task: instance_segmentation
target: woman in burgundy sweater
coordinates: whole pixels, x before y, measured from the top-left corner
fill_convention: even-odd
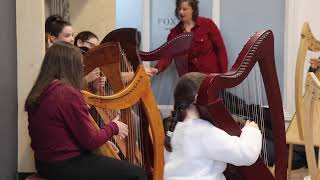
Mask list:
[[[175,15],[180,21],[171,31],[167,39],[168,41],[174,38],[180,34],[184,32],[193,32],[193,40],[191,50],[188,56],[188,67],[182,72],[186,73],[189,72],[214,73],[219,73],[226,72],[228,64],[226,49],[221,35],[219,30],[213,21],[210,19],[198,16],[199,10],[198,6],[199,0],[176,0],[176,6]],[[157,70],[153,73],[158,73],[164,71],[168,66],[171,63],[172,59],[164,58],[159,60],[158,64],[156,66]],[[177,70],[180,72],[182,70]]]
[[[73,179],[78,180],[82,179],[90,180],[101,179],[146,180],[145,172],[140,168],[122,161],[97,155],[91,152],[109,140],[112,136],[117,135],[123,138],[128,134],[128,126],[120,121],[118,116],[111,123],[107,124],[98,131],[94,129],[90,121],[89,116],[88,107],[84,100],[80,91],[83,87],[83,68],[81,52],[74,46],[65,42],[56,42],[48,50],[44,58],[38,77],[29,94],[25,104],[25,109],[28,113],[29,129],[29,134],[31,138],[31,146],[34,152],[35,158],[36,168],[39,174],[45,178],[60,180],[66,179],[71,180]]]

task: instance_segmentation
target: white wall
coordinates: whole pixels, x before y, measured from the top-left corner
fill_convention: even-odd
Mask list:
[[[70,0],[70,20],[74,28],[76,34],[82,31],[88,30],[94,32],[98,36],[100,40],[109,32],[115,28],[116,16],[116,0]]]
[[[24,109],[24,104],[27,96],[38,74],[45,50],[45,32],[44,34],[45,19],[44,0],[38,0],[26,1],[16,0],[16,6],[17,48],[17,61],[18,105],[18,172],[33,172],[35,168],[34,167],[33,153],[30,147],[30,139],[28,133],[28,126],[27,115]]]
[[[142,30],[143,22],[143,0],[133,0],[135,1],[129,0],[116,0],[116,28],[120,28],[127,27],[136,28],[140,31]]]

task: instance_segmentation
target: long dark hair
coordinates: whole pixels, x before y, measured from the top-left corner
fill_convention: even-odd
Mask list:
[[[58,37],[59,35],[62,31],[65,26],[71,26],[71,23],[67,21],[63,20],[63,18],[61,16],[57,15],[52,15],[48,17],[45,22],[45,30],[46,34],[53,36]]]
[[[198,5],[199,1],[197,0],[176,0],[176,4],[175,15],[177,18],[178,19],[180,19],[179,12],[180,6],[182,2],[188,2],[188,3],[191,7],[193,11],[192,18],[194,20],[196,20],[199,14],[199,9]]]
[[[171,135],[174,131],[177,122],[182,122],[184,119],[186,115],[186,111],[189,106],[193,103],[200,87],[202,81],[206,76],[207,75],[200,73],[196,72],[192,72],[186,74],[182,76],[175,88],[174,93],[174,109],[170,117],[165,119],[164,121],[165,139],[165,146],[166,150],[170,152],[172,151],[171,140]]]
[[[54,79],[61,80],[77,89],[83,89],[84,85],[83,76],[83,72],[82,55],[79,49],[71,44],[64,42],[56,42],[50,47],[46,53],[43,61],[41,67],[40,72],[29,94],[25,103],[25,110],[27,111],[38,105],[39,98],[45,89]]]

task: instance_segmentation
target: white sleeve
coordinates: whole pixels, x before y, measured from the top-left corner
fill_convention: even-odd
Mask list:
[[[171,152],[168,152],[164,147],[164,160],[166,164],[169,160],[169,156],[171,155]]]
[[[235,136],[231,136],[224,131],[218,128],[213,126],[214,127],[206,128],[206,132],[203,132],[203,136],[202,141],[206,155],[211,159],[232,164],[238,166],[247,166],[251,165],[256,162],[259,156],[261,150],[262,142],[262,138],[260,130],[252,127],[243,127],[240,137]]]

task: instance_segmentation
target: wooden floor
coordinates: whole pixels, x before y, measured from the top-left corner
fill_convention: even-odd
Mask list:
[[[294,170],[293,169],[291,176],[291,180],[303,180],[306,175],[307,177],[308,173],[308,169],[304,168],[300,168],[302,169]]]

